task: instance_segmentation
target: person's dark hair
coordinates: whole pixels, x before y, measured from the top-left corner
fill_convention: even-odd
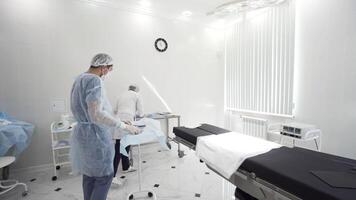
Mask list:
[[[139,90],[138,86],[134,85],[130,85],[128,89],[132,91],[138,92]]]

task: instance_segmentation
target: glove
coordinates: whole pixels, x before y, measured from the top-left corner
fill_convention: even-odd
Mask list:
[[[126,125],[125,131],[126,130],[132,134],[135,135],[139,133],[140,133],[141,130],[138,128],[131,125]]]

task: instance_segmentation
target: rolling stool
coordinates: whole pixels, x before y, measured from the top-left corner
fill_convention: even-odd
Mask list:
[[[18,182],[17,180],[0,180],[0,195],[4,194],[9,191],[13,189],[17,186],[20,185],[24,186],[25,190],[22,194],[22,196],[26,196],[28,193],[28,189],[26,184]],[[0,157],[0,168],[3,168],[8,166],[15,161],[15,157],[11,156],[8,156],[4,157]],[[4,183],[9,183],[5,185],[4,184]]]

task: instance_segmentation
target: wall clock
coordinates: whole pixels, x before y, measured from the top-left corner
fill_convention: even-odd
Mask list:
[[[155,43],[155,47],[157,51],[162,52],[166,51],[168,47],[168,44],[166,40],[162,38],[157,38],[159,39],[156,39]]]

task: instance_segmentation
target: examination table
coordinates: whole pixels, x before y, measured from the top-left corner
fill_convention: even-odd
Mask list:
[[[356,187],[355,183],[356,177],[356,161],[354,160],[296,147],[292,148],[281,146],[282,147],[273,149],[265,153],[248,158],[245,160],[231,177],[225,177],[215,168],[206,163],[209,168],[229,181],[236,186],[235,196],[241,199],[289,199],[294,200],[298,199],[313,200],[356,200]],[[173,140],[178,143],[178,153],[179,157],[184,156],[184,152],[180,150],[180,144],[186,145],[190,148],[195,150],[198,137],[223,134],[227,134],[231,131],[207,124],[203,124],[196,128],[174,127],[173,131],[176,136]]]

